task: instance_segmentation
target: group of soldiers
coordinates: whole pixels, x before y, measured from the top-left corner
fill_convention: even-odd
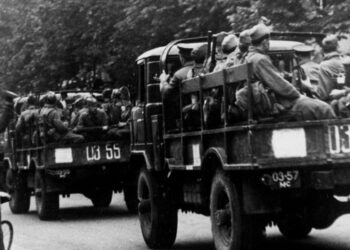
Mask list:
[[[72,93],[69,97],[66,91],[59,94],[53,92],[49,92],[39,97],[30,94],[23,105],[22,110],[17,119],[15,127],[17,135],[23,146],[29,146],[38,144],[38,139],[41,143],[44,140],[49,143],[53,142],[68,143],[80,143],[86,141],[91,141],[105,139],[119,139],[124,136],[128,136],[129,128],[128,123],[131,111],[130,93],[126,87],[122,87],[119,89],[105,89],[102,93],[102,100],[98,101],[99,96],[94,96],[94,94],[82,95],[78,93]]]
[[[205,73],[219,71],[226,68],[250,62],[252,66],[252,85],[253,113],[258,116],[273,115],[278,118],[283,115],[291,120],[312,120],[333,119],[337,117],[350,117],[350,88],[345,85],[345,72],[343,56],[339,52],[338,36],[328,35],[322,40],[322,52],[317,52],[318,60],[322,55],[320,63],[313,61],[315,47],[304,44],[296,45],[294,49],[297,65],[295,66],[290,81],[273,63],[268,53],[270,46],[270,28],[263,24],[259,24],[250,29],[242,31],[238,38],[234,33],[229,34],[224,32],[216,34],[215,63],[207,53],[208,44],[202,44],[194,48],[185,45],[178,45],[179,53],[183,67],[176,72],[171,78],[164,71],[160,77],[160,89],[167,108],[172,116],[171,120],[180,118],[174,116],[179,108],[178,101],[179,87],[182,81]],[[246,118],[248,106],[248,87],[244,86],[229,93],[234,96],[228,108],[228,116],[235,120]],[[182,112],[195,111],[199,110],[198,99],[194,94],[191,98],[191,105],[185,107]],[[213,108],[218,106],[220,102],[220,97],[212,107],[214,113],[218,113],[219,108]],[[210,104],[208,110],[203,110],[204,118],[210,116]],[[190,123],[198,124],[198,115],[191,118]],[[208,118],[209,122],[214,120]],[[215,95],[218,91],[213,91]]]

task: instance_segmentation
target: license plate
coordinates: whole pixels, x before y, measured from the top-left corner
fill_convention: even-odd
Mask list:
[[[281,189],[296,188],[301,186],[300,175],[298,170],[289,170],[285,171],[275,171],[271,173],[267,174],[264,174],[263,178],[265,179],[265,183],[273,188]]]

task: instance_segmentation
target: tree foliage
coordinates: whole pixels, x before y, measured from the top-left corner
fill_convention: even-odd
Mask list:
[[[0,80],[15,91],[26,92],[36,89],[43,90],[59,88],[59,84],[64,80],[75,78],[85,79],[92,71],[95,78],[102,71],[109,76],[108,80],[116,85],[131,84],[135,81],[134,68],[134,61],[140,53],[156,46],[164,45],[170,41],[177,38],[205,35],[209,29],[214,32],[231,30],[238,31],[254,26],[263,15],[270,20],[276,30],[331,32],[348,32],[350,25],[350,0],[323,0],[323,6],[316,0],[240,0],[234,1],[224,0],[85,0],[0,0]]]

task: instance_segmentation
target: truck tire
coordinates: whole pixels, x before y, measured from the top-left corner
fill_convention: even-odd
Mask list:
[[[44,171],[36,170],[34,178],[35,188],[35,196],[37,211],[40,220],[52,220],[57,219],[59,210],[59,194],[54,192],[47,192],[47,187],[45,175]]]
[[[312,227],[310,223],[302,216],[296,215],[289,215],[277,221],[277,225],[279,229],[279,230],[286,238],[293,239],[300,239],[304,238],[308,236],[312,229]]]
[[[241,200],[236,187],[230,176],[220,170],[215,173],[212,183],[210,197],[210,213],[213,237],[215,246],[217,250],[247,250],[254,249],[257,238],[254,229],[252,217],[243,215]]]
[[[174,243],[176,238],[178,221],[177,208],[171,205],[171,202],[167,202],[166,198],[161,195],[161,190],[155,177],[145,169],[142,169],[139,175],[138,182],[138,196],[140,201],[139,206],[139,218],[143,237],[148,247],[152,249],[159,249],[170,248]]]
[[[94,191],[90,198],[95,208],[108,208],[111,203],[112,199],[113,191],[108,189],[98,189]]]
[[[30,191],[27,187],[26,182],[26,176],[22,173],[16,172],[11,169],[7,169],[6,179],[6,183],[10,196],[11,194],[11,199],[9,202],[10,209],[12,213],[17,214],[21,214],[26,213],[29,211],[30,205]]]

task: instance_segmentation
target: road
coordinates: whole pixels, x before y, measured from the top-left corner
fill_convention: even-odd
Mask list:
[[[7,204],[2,206],[3,219],[8,219],[13,223],[15,232],[13,250],[110,250],[129,249],[136,250],[147,249],[142,238],[137,216],[128,214],[121,195],[115,195],[109,209],[97,210],[92,207],[90,201],[81,195],[73,195],[69,198],[61,198],[60,220],[54,221],[40,221],[36,215],[34,199],[32,198],[31,208],[28,214],[22,215],[12,215]],[[263,249],[276,250],[293,250],[297,249],[304,250],[350,250],[350,214],[338,219],[333,226],[326,230],[314,230],[307,239],[299,241],[289,241],[281,235],[275,227],[268,229]],[[190,249],[195,250],[206,250],[213,249],[209,218],[191,213],[179,213],[179,227],[177,239],[173,249],[178,250]]]

